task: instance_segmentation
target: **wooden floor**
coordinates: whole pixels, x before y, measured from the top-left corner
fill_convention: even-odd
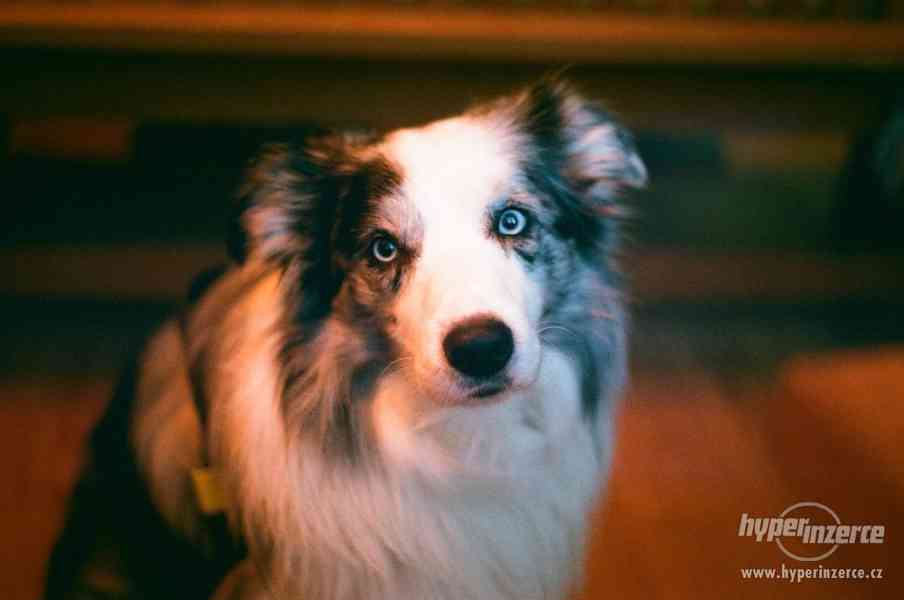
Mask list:
[[[904,350],[885,349],[837,357],[798,359],[784,365],[776,376],[740,385],[700,370],[639,371],[619,417],[619,437],[611,487],[595,521],[586,598],[901,598],[904,587],[904,444]],[[5,480],[0,496],[0,600],[34,600],[41,595],[44,564],[60,523],[65,501],[80,461],[84,436],[101,411],[111,388],[106,377],[69,376],[65,378],[16,376],[0,381],[0,470]],[[786,557],[775,544],[738,537],[740,514],[769,517],[800,501],[820,502],[835,510],[844,523],[885,525],[886,542],[878,546],[843,546],[821,563],[824,567],[883,569],[883,580],[803,582],[743,580],[741,568],[813,567]]]
[[[637,382],[622,414],[618,451],[609,496],[597,518],[586,598],[902,598],[904,576],[904,445],[904,351],[884,351],[851,356],[795,360],[784,368],[776,384],[759,389],[733,390],[705,377],[654,378]],[[833,509],[845,524],[885,524],[886,542],[875,546],[842,546],[825,561],[802,563],[786,557],[776,545],[738,537],[740,515],[777,516],[793,504],[804,501],[819,502]],[[884,580],[803,582],[743,580],[740,571],[747,568],[780,568],[789,567],[882,568]]]

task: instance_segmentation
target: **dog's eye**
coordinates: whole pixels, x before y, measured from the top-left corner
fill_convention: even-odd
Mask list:
[[[398,247],[395,241],[388,237],[384,236],[379,236],[371,243],[371,253],[378,261],[387,262],[394,260],[398,253]]]
[[[522,210],[514,208],[508,208],[502,212],[497,220],[496,229],[499,234],[506,236],[516,236],[523,232],[527,225],[528,221],[526,214]]]

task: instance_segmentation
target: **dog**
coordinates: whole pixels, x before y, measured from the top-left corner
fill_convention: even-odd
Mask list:
[[[299,144],[268,145],[250,168],[228,239],[232,265],[199,287],[193,302],[155,333],[122,381],[92,440],[92,458],[74,493],[66,526],[50,561],[47,599],[82,598],[215,598],[219,600],[414,600],[561,599],[579,582],[588,512],[604,486],[612,453],[613,410],[626,377],[626,321],[621,280],[615,261],[624,193],[645,185],[647,173],[628,132],[600,107],[586,100],[567,83],[552,77],[507,97],[477,106],[455,117],[378,136],[327,133]],[[202,512],[193,482],[197,473],[212,475],[224,499],[224,515]]]

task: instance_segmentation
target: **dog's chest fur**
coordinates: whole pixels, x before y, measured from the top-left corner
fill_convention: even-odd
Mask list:
[[[324,599],[410,598],[414,599],[559,598],[580,570],[585,520],[609,451],[600,452],[580,411],[579,385],[572,364],[550,351],[534,388],[502,403],[476,408],[457,408],[424,420],[403,407],[419,405],[411,396],[418,393],[399,378],[386,377],[372,400],[374,434],[381,448],[379,461],[353,465],[322,461],[318,448],[306,441],[286,439],[278,406],[260,399],[274,397],[279,384],[273,353],[277,351],[273,315],[279,314],[276,277],[262,279],[247,297],[221,315],[219,330],[205,332],[213,345],[205,350],[215,370],[207,375],[218,405],[211,407],[208,437],[214,462],[225,465],[235,524],[262,537],[248,542],[266,557],[268,583],[287,597],[314,597]],[[141,389],[152,391],[137,414],[135,438],[153,490],[170,522],[190,536],[198,535],[199,520],[190,502],[188,470],[201,438],[186,380],[173,376],[180,367],[167,364],[180,355],[174,330],[164,330],[151,348]],[[201,307],[198,319],[207,319],[205,311],[220,312],[215,300]],[[155,438],[143,432],[149,428],[173,433]],[[228,280],[217,293],[229,297]],[[167,415],[163,423],[152,415]]]

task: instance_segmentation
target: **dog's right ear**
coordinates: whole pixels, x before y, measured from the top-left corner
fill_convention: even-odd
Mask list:
[[[227,242],[230,255],[239,264],[250,262],[269,264],[279,268],[293,267],[303,290],[300,309],[303,317],[318,318],[327,310],[344,276],[332,259],[331,239],[347,177],[343,175],[347,149],[341,137],[325,137],[311,140],[302,147],[296,148],[282,144],[266,146],[249,168],[231,224]]]
[[[273,144],[265,146],[249,167],[231,216],[227,244],[230,257],[239,264],[250,260],[281,261],[297,254],[301,247],[301,236],[296,226],[305,211],[305,205],[312,205],[316,199],[303,197],[309,193],[310,182],[304,182],[305,176],[315,177],[313,164],[309,169],[298,169],[303,163],[303,151],[293,151],[288,145]]]

